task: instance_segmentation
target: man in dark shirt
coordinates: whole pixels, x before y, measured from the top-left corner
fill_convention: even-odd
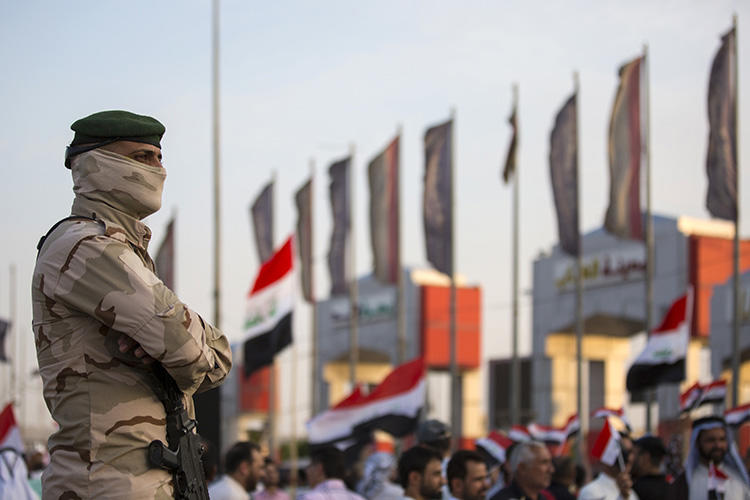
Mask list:
[[[509,460],[513,478],[511,484],[496,494],[491,500],[544,500],[553,497],[544,490],[550,485],[551,477],[554,470],[550,453],[544,444],[534,441],[528,441],[520,444],[514,449]]]
[[[663,500],[667,496],[669,485],[663,472],[662,463],[667,451],[661,439],[655,436],[644,436],[634,442],[634,455],[631,473],[634,480],[633,489],[641,500]]]

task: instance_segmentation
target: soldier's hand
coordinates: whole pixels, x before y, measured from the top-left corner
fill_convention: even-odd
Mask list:
[[[155,360],[145,352],[145,350],[141,347],[139,343],[126,335],[121,335],[118,339],[118,348],[121,353],[126,353],[131,351],[134,356],[140,360],[143,364],[148,365],[152,364]]]

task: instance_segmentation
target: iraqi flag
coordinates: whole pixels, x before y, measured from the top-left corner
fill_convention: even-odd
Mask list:
[[[727,382],[724,380],[717,380],[702,386],[700,398],[696,406],[700,406],[710,404],[722,404],[725,402],[727,391]]]
[[[292,237],[289,237],[282,247],[263,264],[248,295],[246,309],[246,318],[243,330],[244,370],[246,376],[259,369],[272,363],[275,355],[292,342],[292,316],[294,300]]]
[[[0,414],[0,498],[27,500],[38,499],[37,495],[31,488],[28,481],[28,472],[23,455],[24,447],[20,432],[14,416],[12,405],[8,403]]]
[[[493,431],[486,437],[480,438],[475,441],[475,446],[479,449],[483,450],[499,463],[505,463],[507,459],[507,449],[514,443],[511,439],[503,434]]]
[[[12,404],[8,403],[0,414],[0,449],[10,448],[16,451],[20,454],[24,453],[24,447],[20,432],[15,419]]]
[[[727,425],[734,426],[739,426],[746,422],[750,422],[750,403],[743,405],[725,411],[724,416]]]
[[[608,419],[596,439],[591,452],[594,458],[607,465],[612,466],[617,461],[620,454],[620,437],[618,432],[612,426]]]
[[[700,400],[703,389],[703,387],[697,382],[694,384],[683,393],[680,396],[680,409],[681,413],[688,412],[697,407]]]
[[[614,409],[602,407],[591,413],[592,418],[605,418],[614,417],[620,420],[624,424],[629,434],[632,430],[632,426],[622,407],[619,409]]]
[[[527,428],[531,436],[534,440],[543,442],[549,445],[561,445],[566,439],[565,430],[559,428],[541,425],[534,423],[530,423]]]
[[[307,423],[308,439],[311,446],[318,446],[356,439],[375,430],[382,430],[396,437],[402,437],[414,431],[425,400],[425,367],[423,359],[419,358],[396,367],[376,388],[366,395],[359,386],[346,398],[330,409],[318,414]]]
[[[682,381],[685,377],[685,361],[690,333],[692,302],[692,290],[676,300],[671,306],[659,327],[652,332],[644,349],[638,356],[628,371],[626,381],[627,391],[636,392],[665,383]]]
[[[513,425],[508,432],[508,436],[513,442],[517,443],[524,442],[532,440],[532,436],[530,432],[526,427],[519,425]]]
[[[716,500],[723,499],[726,488],[726,483],[729,478],[728,475],[719,468],[711,461],[709,465],[707,489],[708,489],[708,500]]]

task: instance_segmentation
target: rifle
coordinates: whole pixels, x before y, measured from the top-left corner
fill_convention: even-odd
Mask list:
[[[175,498],[179,500],[209,500],[203,467],[200,459],[205,450],[200,437],[196,430],[197,422],[189,417],[182,400],[182,393],[174,380],[160,363],[155,363],[153,368],[155,376],[159,382],[155,388],[155,392],[163,404],[166,412],[166,424],[168,447],[161,440],[155,440],[150,443],[148,449],[149,462],[152,466],[163,468],[170,471],[173,475],[174,491]]]

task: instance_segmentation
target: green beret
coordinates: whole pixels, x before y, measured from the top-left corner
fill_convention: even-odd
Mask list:
[[[161,149],[160,141],[165,131],[164,125],[154,118],[119,110],[99,112],[78,120],[71,125],[71,129],[76,133],[70,147],[84,144],[109,143],[122,140],[151,144]]]

